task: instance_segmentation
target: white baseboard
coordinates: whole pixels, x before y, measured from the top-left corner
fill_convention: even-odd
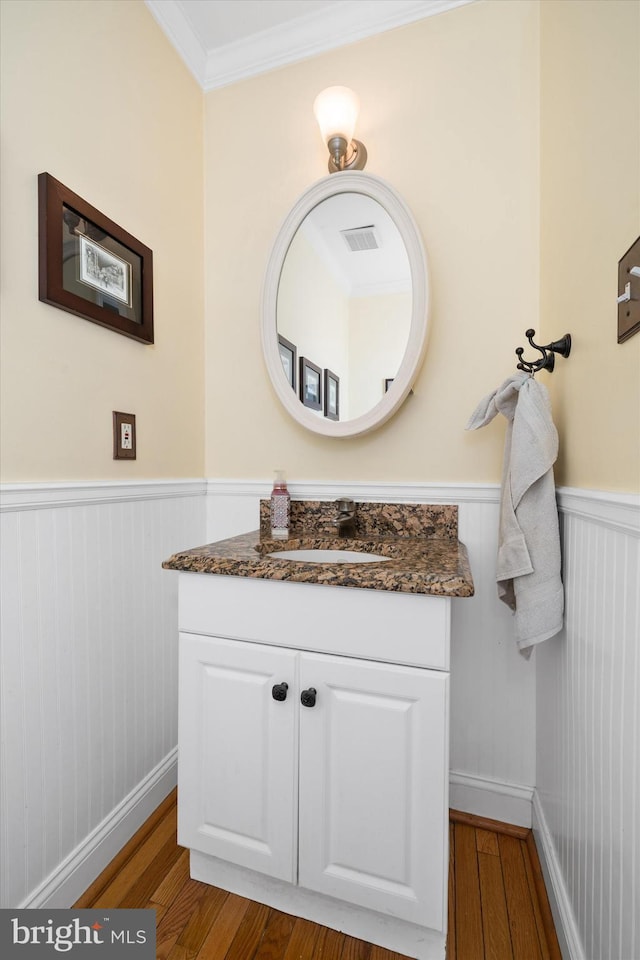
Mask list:
[[[534,788],[492,779],[476,777],[451,770],[449,780],[450,787],[449,804],[450,808],[463,812],[527,828],[532,827],[532,801]]]
[[[19,908],[68,908],[78,899],[167,796],[177,783],[177,747],[175,747],[83,841],[71,853],[46,879],[19,904]]]
[[[552,835],[546,820],[543,807],[537,789],[533,797],[533,829],[540,862],[562,956],[566,960],[586,960],[584,951],[556,852]]]

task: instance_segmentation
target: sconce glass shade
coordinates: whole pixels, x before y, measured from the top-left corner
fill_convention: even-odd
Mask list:
[[[360,105],[358,96],[351,89],[341,86],[334,86],[325,89],[316,98],[314,104],[314,111],[325,144],[334,137],[343,138],[349,144],[353,138]]]
[[[335,86],[324,89],[314,100],[314,112],[320,128],[323,140],[328,148],[330,157],[328,163],[329,174],[347,170],[363,170],[367,160],[367,152],[364,144],[353,138],[360,105],[358,96],[351,89],[341,86]]]

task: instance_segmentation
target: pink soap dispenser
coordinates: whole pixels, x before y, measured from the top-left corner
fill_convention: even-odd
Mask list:
[[[275,470],[275,480],[271,496],[270,504],[271,536],[274,539],[287,539],[289,535],[290,517],[290,496],[288,491],[283,470]]]

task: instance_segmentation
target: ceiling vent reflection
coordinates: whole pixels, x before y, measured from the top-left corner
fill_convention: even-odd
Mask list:
[[[374,225],[369,225],[361,227],[342,230],[341,234],[344,238],[347,245],[351,252],[357,252],[378,249],[380,245],[376,235]]]

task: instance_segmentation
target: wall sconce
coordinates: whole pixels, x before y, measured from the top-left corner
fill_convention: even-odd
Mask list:
[[[360,106],[358,97],[351,89],[341,86],[334,86],[325,89],[316,98],[314,104],[314,112],[320,128],[323,140],[327,145],[330,155],[328,166],[329,173],[350,170],[363,170],[367,160],[367,150],[360,141],[353,139],[354,132]]]

